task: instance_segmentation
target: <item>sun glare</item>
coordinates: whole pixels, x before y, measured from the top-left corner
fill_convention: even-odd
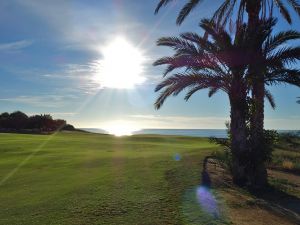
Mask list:
[[[124,89],[129,89],[134,87],[135,85],[143,83],[146,79],[141,75],[143,75],[145,58],[140,50],[127,41],[125,38],[120,36],[116,38],[106,46],[101,49],[101,54],[103,55],[103,59],[99,60],[97,66],[98,68],[96,72],[95,79],[101,86],[109,88]]]
[[[121,122],[116,122],[109,124],[105,126],[104,125],[104,130],[106,130],[109,134],[114,135],[119,137],[122,136],[129,136],[133,135],[136,131],[140,130],[140,129],[133,125],[129,123]]]

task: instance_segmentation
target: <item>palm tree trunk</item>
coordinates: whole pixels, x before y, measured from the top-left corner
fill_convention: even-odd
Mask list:
[[[264,143],[264,98],[265,94],[264,79],[264,74],[261,73],[261,71],[257,70],[257,66],[254,62],[249,68],[253,84],[252,91],[253,109],[250,116],[250,141],[251,145],[250,156],[250,161],[248,171],[248,178],[250,185],[259,188],[265,186],[267,183],[267,174],[264,159],[263,161],[262,155]],[[249,0],[247,6],[248,18],[248,22],[250,34],[255,34],[257,26],[259,22],[259,14],[261,7],[261,0]],[[250,48],[255,50],[254,55],[258,56],[260,55],[262,46],[258,45],[254,39],[250,47]]]
[[[253,85],[252,95],[253,103],[253,109],[250,121],[250,131],[251,155],[250,159],[251,163],[250,165],[248,174],[251,185],[256,188],[261,188],[267,185],[267,172],[264,159],[264,104],[265,88],[263,79],[262,75],[256,79]]]
[[[230,115],[231,119],[230,128],[231,138],[232,166],[231,171],[232,169],[233,182],[238,185],[243,186],[247,183],[246,163],[246,159],[248,150],[247,143],[247,136],[246,117],[247,107],[246,96],[246,92],[243,87],[241,83],[237,82],[233,87],[236,86],[232,90],[230,94],[231,113]]]

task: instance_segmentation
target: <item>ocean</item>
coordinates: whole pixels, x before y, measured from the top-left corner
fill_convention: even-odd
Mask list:
[[[226,138],[227,136],[227,130],[225,129],[143,129],[141,130],[132,132],[132,135],[139,134],[148,134],[169,135],[178,135],[182,136],[203,137],[207,137]],[[90,132],[97,133],[101,133],[108,134],[108,132],[102,129],[92,128],[80,128],[83,130]],[[278,130],[279,133],[296,132],[298,132],[294,130]]]

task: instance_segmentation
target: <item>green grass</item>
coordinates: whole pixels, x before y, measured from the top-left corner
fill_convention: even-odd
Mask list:
[[[200,179],[202,159],[217,148],[206,139],[186,137],[145,135],[119,138],[105,135],[82,133],[60,133],[56,135],[38,135],[0,134],[0,224],[10,225],[19,224],[150,224],[224,224],[223,219],[216,219],[204,213],[195,198],[195,188],[201,183]],[[173,157],[179,153],[181,158],[178,162]]]

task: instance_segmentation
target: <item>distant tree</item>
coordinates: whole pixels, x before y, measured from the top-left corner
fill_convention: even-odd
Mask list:
[[[8,113],[4,113],[0,114],[0,129],[9,130],[7,131],[14,130],[18,131],[23,130],[31,130],[35,132],[52,132],[61,130],[65,127],[67,126],[67,122],[65,120],[59,119],[54,120],[51,115],[47,114],[41,115],[35,115],[28,117],[25,113],[18,111],[17,111],[10,114]],[[71,130],[76,130],[75,129],[72,125],[68,125],[68,127],[67,128]]]
[[[54,130],[53,128],[55,127],[54,122],[52,116],[48,114],[44,114],[43,116],[42,114],[42,130],[45,131],[50,131]]]
[[[66,125],[67,124],[65,120],[57,119],[59,120],[54,120],[54,130],[62,130]]]
[[[20,111],[15,111],[9,115],[9,121],[8,121],[10,128],[15,129],[22,129],[26,128],[26,127],[28,120],[28,116],[24,113]]]
[[[42,116],[40,115],[35,115],[30,117],[29,118],[29,119],[27,127],[29,129],[40,129],[42,126]]]
[[[3,112],[5,113],[0,114],[0,118],[8,118],[10,114],[7,112]]]
[[[1,114],[0,115],[0,128],[7,128],[8,126],[9,113],[5,112]]]
[[[76,130],[75,129],[75,127],[73,125],[67,124],[63,127],[63,130],[72,131]]]

